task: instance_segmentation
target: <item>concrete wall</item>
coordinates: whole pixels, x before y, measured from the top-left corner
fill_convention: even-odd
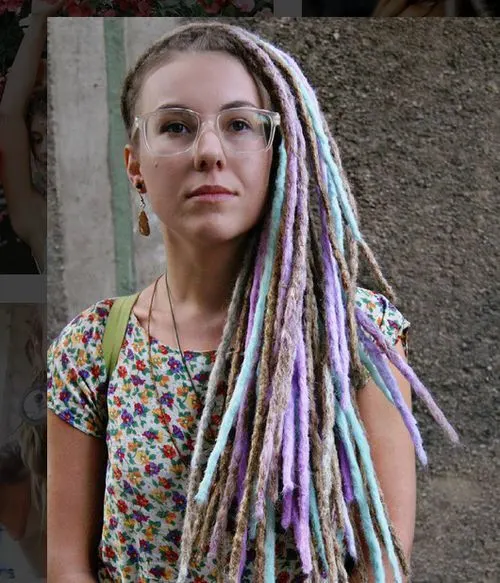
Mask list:
[[[499,334],[499,222],[500,138],[498,62],[499,48],[498,22],[490,20],[349,20],[283,19],[279,21],[238,21],[295,55],[317,91],[335,135],[359,205],[362,230],[401,299],[399,306],[411,322],[410,360],[462,437],[462,447],[451,447],[418,404],[417,411],[429,455],[430,467],[419,472],[419,501],[413,565],[415,583],[464,583],[497,581],[500,565],[494,537],[498,529],[498,381],[500,377]],[[49,265],[65,271],[64,283],[49,291],[49,307],[57,317],[49,320],[49,330],[56,331],[80,309],[113,291],[110,202],[106,174],[106,136],[92,142],[92,153],[80,131],[75,138],[59,129],[74,106],[64,99],[73,84],[72,100],[82,95],[82,124],[106,127],[101,91],[103,60],[100,23],[84,33],[85,22],[51,23],[50,33],[54,43],[65,41],[64,51],[50,50],[54,71],[65,59],[73,68],[53,80],[59,106],[56,134],[56,176],[67,177],[56,184],[60,203],[63,254]],[[136,283],[140,287],[150,279],[147,266],[161,268],[160,241],[137,242],[135,254]],[[90,92],[89,79],[75,71],[86,71],[98,86]],[[85,161],[97,176],[91,176],[77,160]],[[76,43],[91,34],[94,42]],[[59,311],[51,306],[64,306],[67,293],[67,308]],[[71,153],[72,164],[65,163]]]
[[[51,267],[48,279],[49,315],[49,336],[53,336],[68,318],[99,299],[123,293],[118,282],[117,253],[130,235],[133,242],[132,273],[127,284],[133,289],[144,284],[163,269],[163,244],[154,217],[149,212],[153,234],[148,240],[137,233],[136,217],[138,213],[137,195],[128,188],[122,154],[125,138],[116,124],[117,104],[110,102],[110,92],[120,92],[116,74],[125,54],[123,71],[118,72],[119,81],[123,81],[126,71],[149,44],[167,32],[178,20],[174,18],[138,18],[120,19],[50,18],[49,22],[48,39],[51,116],[51,152],[49,163],[53,169],[49,182],[49,231],[48,254]],[[117,201],[123,203],[127,196],[130,200],[129,210],[123,218],[115,212]],[[114,176],[110,164],[110,159],[123,166],[123,178],[120,183]],[[108,147],[112,137],[120,145],[111,152]],[[120,45],[112,36],[118,30],[124,40]],[[117,228],[125,219],[125,233]]]

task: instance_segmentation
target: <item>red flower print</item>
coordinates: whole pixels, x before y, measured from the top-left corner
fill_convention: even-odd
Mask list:
[[[172,459],[176,457],[177,453],[175,449],[170,445],[165,445],[162,449],[162,450],[164,454],[168,459]]]
[[[122,406],[122,402],[120,398],[117,396],[116,395],[113,399],[114,404],[118,407],[120,407]]]
[[[194,442],[193,438],[189,437],[188,438],[186,442],[186,444],[187,448],[191,451],[194,451]]]
[[[170,563],[176,563],[178,559],[179,556],[177,552],[170,548],[166,548],[165,556],[166,560]]]
[[[91,373],[93,378],[96,379],[99,377],[101,370],[101,369],[100,365],[94,365],[91,369]]]
[[[121,500],[119,500],[117,505],[120,512],[122,513],[126,513],[128,509],[128,506],[125,501]]]
[[[172,486],[171,482],[167,478],[161,477],[160,476],[159,481],[160,485],[166,489],[169,490]]]
[[[159,416],[159,420],[162,424],[166,425],[170,423],[171,419],[171,417],[169,414],[161,412]]]
[[[144,361],[142,360],[137,360],[136,365],[137,369],[140,371],[144,371],[146,367],[146,365]]]
[[[114,468],[113,473],[114,478],[118,480],[120,480],[122,476],[122,472],[120,468]]]
[[[127,375],[127,370],[125,366],[120,366],[118,369],[118,373],[120,377],[121,378],[125,378]]]
[[[221,416],[217,414],[213,414],[215,415],[212,415],[211,420],[212,424],[214,424],[217,426],[219,426],[221,422]]]
[[[120,532],[119,531],[118,535],[120,543],[125,544],[123,543],[127,542],[127,538],[125,534],[126,533]]]
[[[68,373],[68,380],[71,382],[76,382],[78,378],[78,374],[76,370],[73,367]]]
[[[136,501],[139,506],[143,507],[147,507],[149,503],[148,499],[143,495],[142,494],[138,494],[136,497]]]
[[[116,558],[116,554],[114,550],[110,546],[106,546],[105,549],[105,555],[108,559],[112,559],[112,560]]]
[[[160,344],[159,349],[162,354],[166,354],[168,350],[166,346],[162,345],[161,346]]]

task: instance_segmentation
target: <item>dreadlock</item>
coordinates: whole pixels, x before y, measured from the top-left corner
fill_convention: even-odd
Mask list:
[[[338,150],[312,88],[294,60],[284,52],[242,28],[218,22],[209,24],[205,22],[183,25],[159,40],[141,57],[125,79],[121,102],[122,118],[131,137],[135,109],[145,78],[152,70],[182,51],[225,51],[240,60],[269,97],[274,108],[281,116],[280,132],[275,140],[269,209],[253,244],[249,245],[245,264],[235,285],[222,338],[211,375],[192,457],[179,561],[178,582],[187,581],[190,562],[206,550],[217,563],[219,580],[240,581],[246,561],[247,545],[252,542],[256,548],[255,579],[267,583],[275,580],[276,524],[292,532],[303,571],[317,580],[320,573],[332,583],[348,581],[343,559],[346,552],[365,570],[359,550],[360,533],[366,542],[376,583],[385,581],[382,553],[386,551],[396,583],[409,571],[401,546],[389,521],[354,395],[366,380],[367,371],[400,413],[413,440],[418,458],[425,464],[426,458],[416,421],[403,399],[386,360],[392,363],[404,376],[454,442],[459,439],[413,371],[355,303],[360,253],[367,261],[385,295],[394,302],[394,293],[359,229],[358,211],[341,164]],[[207,455],[203,453],[218,385],[228,378],[228,387],[219,432]],[[235,511],[234,529],[227,528],[233,507]],[[362,533],[356,531],[353,515],[359,516]]]

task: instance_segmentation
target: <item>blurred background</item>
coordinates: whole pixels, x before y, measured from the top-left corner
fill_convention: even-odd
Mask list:
[[[452,17],[456,16],[465,17],[476,17],[495,16],[499,14],[500,8],[496,0],[302,0],[302,16],[368,17],[372,16],[391,17],[399,16],[404,17]]]
[[[46,538],[43,526],[45,519],[46,445],[46,409],[45,348],[43,325],[45,318],[45,306],[38,304],[0,304],[0,581],[17,581],[24,583],[44,581],[45,568]]]
[[[497,545],[499,495],[498,382],[500,375],[499,331],[500,199],[500,134],[498,62],[499,47],[498,22],[488,19],[282,19],[239,19],[237,23],[255,31],[295,56],[316,90],[328,118],[359,205],[362,231],[399,296],[398,307],[411,322],[410,362],[460,434],[463,445],[452,448],[419,405],[415,406],[430,459],[429,468],[419,470],[419,499],[413,561],[414,583],[497,582],[500,569]],[[73,316],[99,299],[144,288],[163,268],[163,244],[151,212],[152,234],[147,240],[138,235],[136,195],[130,191],[123,164],[124,135],[118,105],[121,83],[129,66],[146,46],[184,19],[51,19],[49,23],[49,73],[51,157],[49,163],[48,320],[49,336],[53,338]]]

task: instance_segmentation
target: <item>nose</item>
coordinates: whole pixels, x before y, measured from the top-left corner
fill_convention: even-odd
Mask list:
[[[206,171],[215,168],[222,169],[226,163],[225,155],[221,141],[215,128],[209,128],[207,127],[202,130],[194,147],[194,162],[195,168],[199,171]]]

